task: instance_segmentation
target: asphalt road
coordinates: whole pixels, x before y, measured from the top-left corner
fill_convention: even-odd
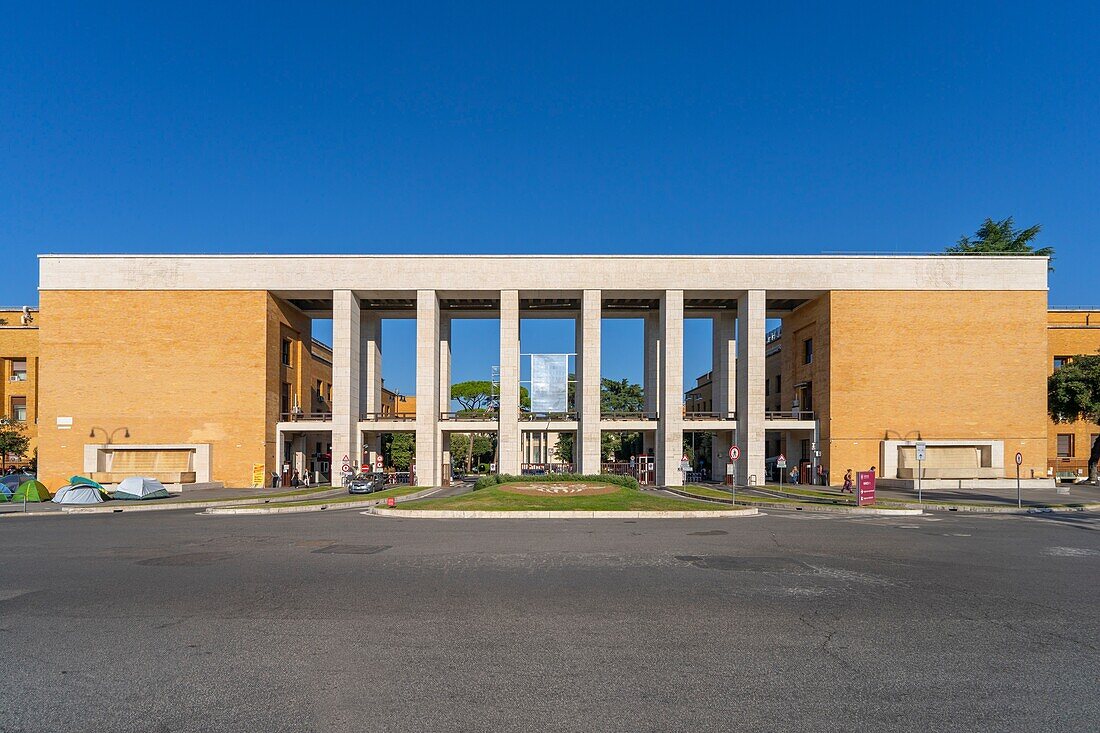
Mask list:
[[[778,512],[751,519],[660,521],[437,521],[372,518],[353,512],[247,517],[163,513],[0,519],[0,675],[7,681],[0,705],[1,731],[619,731],[732,730],[1095,731],[1100,717],[1097,610],[1100,606],[1100,516],[1082,515],[865,518]]]

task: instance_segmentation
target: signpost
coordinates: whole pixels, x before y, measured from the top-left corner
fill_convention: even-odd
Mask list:
[[[874,503],[876,487],[875,473],[870,471],[862,472],[857,472],[857,506],[862,506]]]
[[[918,464],[917,477],[918,499],[918,503],[922,503],[922,469],[921,467],[926,455],[926,443],[919,441],[915,445],[916,459]]]
[[[779,482],[782,490],[785,470],[787,465],[785,455],[781,453],[777,459],[776,465],[779,476]]]
[[[727,480],[731,487],[731,491],[733,496],[733,500],[736,501],[736,483],[734,478],[735,470],[734,464],[740,458],[740,448],[735,444],[730,446],[729,454],[730,462],[727,466]]]
[[[1021,452],[1017,452],[1015,456],[1017,492],[1017,500],[1018,508],[1022,508],[1021,484],[1020,475],[1021,466],[1023,461],[1023,457]]]

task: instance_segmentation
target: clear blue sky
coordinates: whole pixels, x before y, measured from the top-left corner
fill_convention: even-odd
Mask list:
[[[1051,298],[1056,305],[1095,301],[1100,206],[1098,3],[991,3],[816,3],[692,4],[612,3],[381,4],[352,10],[259,3],[233,9],[222,3],[6,4],[0,29],[0,235],[6,303],[36,302],[36,252],[661,252],[727,253],[936,250],[973,231],[986,216],[1043,224],[1042,242],[1058,249]],[[605,375],[639,375],[627,332],[605,342]],[[689,336],[686,372],[706,370],[708,340]],[[409,369],[394,356],[386,378],[398,387]]]

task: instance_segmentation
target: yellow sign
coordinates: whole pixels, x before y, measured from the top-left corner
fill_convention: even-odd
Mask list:
[[[264,488],[266,481],[266,471],[265,464],[261,463],[254,463],[252,469],[252,488]]]

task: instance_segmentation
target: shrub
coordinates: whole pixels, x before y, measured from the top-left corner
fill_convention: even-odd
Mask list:
[[[596,475],[569,474],[527,475],[512,475],[503,474],[483,476],[474,484],[474,491],[491,486],[510,483],[533,482],[586,482],[603,483],[620,486],[631,489],[639,489],[638,481],[630,476],[600,474]]]

